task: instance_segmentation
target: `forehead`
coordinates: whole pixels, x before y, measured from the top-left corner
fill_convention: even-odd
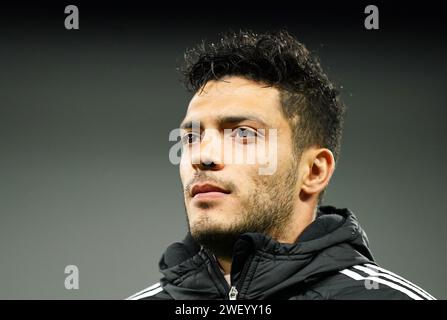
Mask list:
[[[278,89],[240,77],[227,77],[217,81],[213,80],[208,82],[203,89],[196,93],[189,103],[188,109],[185,117],[185,121],[197,121],[206,122],[229,116],[250,115],[263,119],[268,125],[277,125],[282,116],[280,106],[280,99]]]

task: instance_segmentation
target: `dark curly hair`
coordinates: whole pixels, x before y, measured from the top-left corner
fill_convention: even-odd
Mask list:
[[[271,33],[258,34],[251,31],[227,32],[221,38],[219,42],[207,44],[203,42],[194,48],[186,51],[185,56],[185,65],[182,71],[187,89],[194,93],[201,89],[209,80],[218,80],[226,76],[239,76],[275,87],[279,90],[283,114],[290,123],[294,137],[296,154],[300,155],[303,150],[313,145],[329,148],[333,153],[334,158],[338,160],[345,108],[339,97],[339,93],[323,71],[318,60],[310,54],[306,47],[286,31]]]

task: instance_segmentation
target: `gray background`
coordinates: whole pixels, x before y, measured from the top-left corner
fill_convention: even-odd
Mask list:
[[[419,285],[438,298],[447,299],[446,268],[446,168],[447,154],[445,146],[446,86],[445,39],[436,19],[417,20],[416,25],[404,25],[405,13],[400,12],[400,20],[393,20],[396,8],[381,12],[381,31],[366,31],[363,27],[363,6],[351,7],[345,17],[325,7],[293,12],[283,8],[261,11],[220,12],[217,18],[202,12],[189,13],[149,12],[130,6],[123,9],[118,6],[107,9],[80,5],[80,31],[66,31],[63,27],[63,6],[40,10],[5,9],[0,25],[0,299],[121,299],[159,280],[158,259],[167,245],[183,238],[186,228],[178,167],[170,164],[168,134],[184,117],[189,96],[181,86],[176,68],[181,61],[183,51],[203,38],[214,40],[218,32],[247,26],[261,32],[286,27],[319,56],[331,79],[343,87],[343,98],[348,107],[341,157],[324,203],[353,209],[369,237],[373,253],[380,264]],[[64,268],[70,264],[78,265],[80,274],[79,290],[66,291]]]

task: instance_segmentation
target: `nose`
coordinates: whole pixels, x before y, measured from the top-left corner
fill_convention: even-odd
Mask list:
[[[200,143],[192,147],[192,153],[191,157],[192,163],[193,168],[197,170],[214,170],[212,171],[222,170],[224,166],[222,159],[222,140],[218,131],[212,130],[205,130],[202,137]]]

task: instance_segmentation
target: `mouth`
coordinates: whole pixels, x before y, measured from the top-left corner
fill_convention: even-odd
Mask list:
[[[227,190],[216,185],[208,183],[204,183],[202,184],[195,184],[191,189],[191,197],[194,199],[199,199],[203,200],[207,199],[211,200],[212,199],[218,199],[224,197],[229,194],[231,192]]]

